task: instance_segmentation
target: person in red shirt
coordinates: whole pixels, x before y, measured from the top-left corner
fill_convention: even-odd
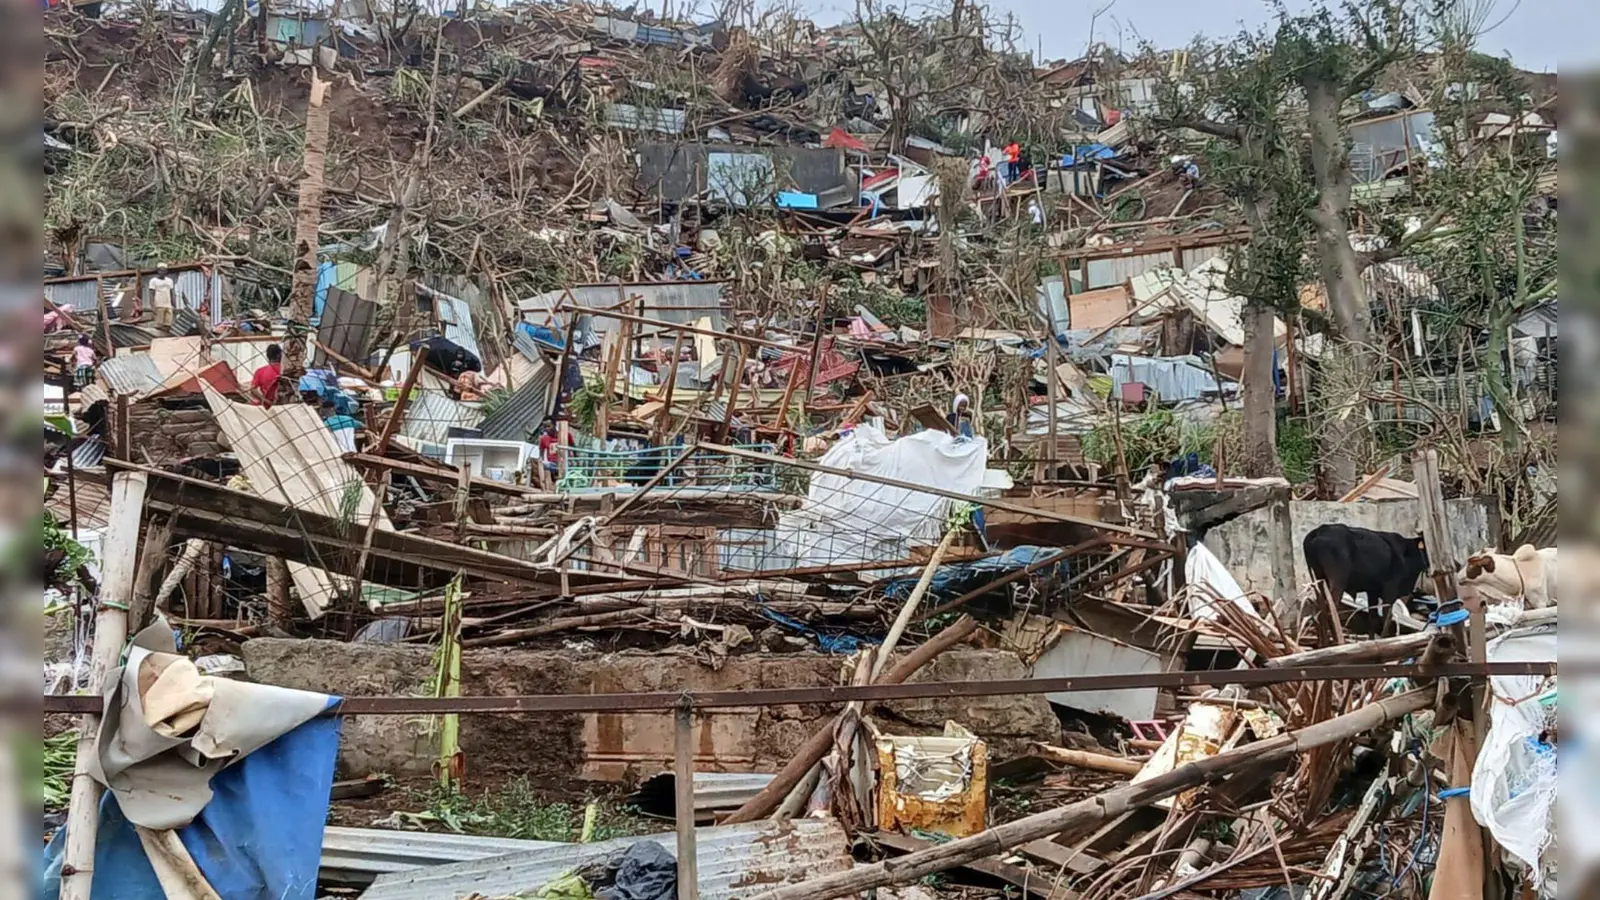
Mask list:
[[[266,348],[267,364],[258,368],[253,374],[250,386],[251,399],[254,404],[269,408],[276,402],[282,366],[282,350],[278,344],[271,344]]]

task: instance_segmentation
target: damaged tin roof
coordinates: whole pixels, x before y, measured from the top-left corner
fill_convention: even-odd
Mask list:
[[[844,871],[851,865],[847,839],[841,826],[833,819],[803,819],[785,823],[762,822],[697,829],[696,834],[700,897],[704,900],[733,900],[769,888]],[[362,896],[363,900],[441,900],[472,895],[497,896],[532,892],[574,868],[604,858],[641,840],[657,841],[670,853],[675,853],[675,836],[671,833],[588,844],[567,844],[552,848],[380,876]]]

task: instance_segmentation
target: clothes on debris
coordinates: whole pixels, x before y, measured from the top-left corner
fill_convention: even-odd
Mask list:
[[[451,380],[455,380],[464,371],[470,370],[482,372],[482,365],[478,357],[456,342],[443,337],[432,337],[427,339],[413,342],[410,347],[416,355],[417,360],[442,372]]]
[[[968,562],[942,565],[935,570],[928,589],[927,597],[935,601],[952,599],[1001,576],[1026,567],[1060,552],[1060,548],[1024,545],[1009,549],[997,555]],[[885,596],[894,599],[903,599],[908,596],[920,579],[922,573],[918,572],[891,580],[884,587]],[[1069,563],[1065,559],[1036,571],[1063,580],[1069,575]]]
[[[1471,773],[1470,805],[1474,815],[1507,853],[1530,868],[1532,885],[1539,887],[1554,875],[1557,771],[1557,747],[1549,737],[1556,724],[1557,696],[1553,677],[1536,676],[1495,676],[1489,679],[1494,700],[1490,705],[1490,727]],[[1540,626],[1507,633],[1489,642],[1486,655],[1490,662],[1554,662],[1557,658],[1557,635],[1554,626]]]
[[[125,666],[108,673],[109,690],[88,773],[110,789],[101,803],[95,870],[116,875],[94,879],[91,900],[160,900],[164,895],[134,826],[158,832],[173,830],[211,886],[226,900],[312,900],[315,896],[322,835],[338,746],[339,721],[319,715],[337,701],[336,697],[203,675],[191,660],[179,655],[170,625],[161,619],[135,636]],[[40,896],[57,897],[66,835],[63,828],[47,847]]]
[[[641,840],[631,845],[626,851],[606,862],[604,881],[596,892],[597,900],[676,900],[678,894],[676,863],[675,857],[655,841]]]

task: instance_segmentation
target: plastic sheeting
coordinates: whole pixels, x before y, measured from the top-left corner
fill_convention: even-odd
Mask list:
[[[1221,386],[1199,358],[1190,356],[1184,357],[1159,358],[1113,354],[1110,373],[1114,386],[1118,389],[1125,383],[1142,383],[1151,388],[1161,402],[1176,402],[1200,399],[1207,396],[1215,396],[1224,390],[1235,391],[1238,386],[1231,384]]]
[[[1195,618],[1214,621],[1219,618],[1211,592],[1223,601],[1231,603],[1253,617],[1260,617],[1242,588],[1223,563],[1202,543],[1197,543],[1188,550],[1185,562],[1185,581],[1191,588],[1204,587],[1210,590],[1189,590],[1188,606],[1190,614]]]
[[[792,564],[799,567],[898,560],[908,559],[911,544],[936,544],[944,534],[952,500],[917,490],[816,472],[811,477],[807,497],[799,509],[781,516],[777,530],[778,555],[792,558]],[[837,443],[818,462],[822,465],[975,496],[983,483],[988,449],[984,437],[958,439],[939,431],[922,431],[892,441],[871,425],[861,425]]]
[[[968,562],[940,566],[935,572],[929,585],[928,596],[937,601],[952,599],[1006,574],[1021,569],[1060,552],[1060,547],[1024,546],[1014,547],[998,555]],[[884,588],[885,595],[895,599],[904,599],[920,580],[920,572],[890,581]],[[1052,565],[1041,568],[1038,573],[1064,579],[1069,575],[1068,561],[1064,559]]]
[[[327,717],[311,720],[218,773],[211,783],[212,798],[195,820],[177,832],[203,874],[224,900],[314,900],[323,832],[339,740],[339,719]],[[92,900],[164,900],[164,895],[134,829],[109,792],[101,805]],[[39,898],[58,899],[66,828],[59,830],[45,851]]]
[[[1490,679],[1494,700],[1491,706],[1490,727],[1473,770],[1470,796],[1473,815],[1489,831],[1505,851],[1529,866],[1535,886],[1543,886],[1554,865],[1554,822],[1557,779],[1557,748],[1541,738],[1555,721],[1554,679],[1543,676],[1498,676]],[[1555,662],[1557,658],[1557,634],[1554,625],[1514,631],[1489,642],[1487,653],[1489,662]]]

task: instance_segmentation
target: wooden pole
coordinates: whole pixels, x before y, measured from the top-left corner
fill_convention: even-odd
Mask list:
[[[675,810],[677,874],[677,897],[681,900],[698,900],[698,873],[694,805],[693,714],[690,706],[686,702],[675,711]]]
[[[1127,775],[1135,775],[1143,769],[1145,762],[1103,754],[1075,750],[1046,745],[1038,745],[1033,749],[1037,755],[1045,759],[1073,767]]]
[[[128,635],[128,611],[133,595],[140,533],[148,476],[141,472],[118,472],[113,476],[109,520],[104,544],[105,554],[87,689],[91,695],[104,695],[108,673],[119,664]],[[81,719],[69,805],[60,892],[60,900],[91,900],[101,787],[88,773],[96,752],[95,741],[101,717],[97,714],[86,714]]]
[[[748,349],[746,345],[739,343],[737,362],[734,368],[730,390],[721,426],[718,432],[718,441],[727,443],[731,428],[731,424],[736,412],[740,390],[744,376],[744,371],[748,356]]]
[[[662,408],[657,415],[656,426],[656,431],[663,436],[666,434],[667,426],[672,420],[672,408],[684,337],[680,333],[676,338],[673,345],[672,356],[667,373],[662,400]]]
[[[419,351],[412,354],[406,378],[402,384],[399,394],[381,433],[378,442],[369,451],[369,455],[380,457],[384,454],[389,443],[401,424],[412,393],[423,367],[423,353]]]
[[[909,883],[938,872],[1001,853],[1022,844],[1060,832],[1081,829],[1244,770],[1288,759],[1307,751],[1341,741],[1432,705],[1438,692],[1430,687],[1378,700],[1349,713],[1301,729],[1177,767],[1170,772],[1136,783],[1131,783],[1060,808],[1019,819],[975,835],[872,865],[860,866],[841,873],[752,895],[757,900],[827,900],[890,885]]]
[[[326,158],[332,109],[328,101],[333,84],[321,79],[313,65],[307,112],[302,171],[299,183],[295,224],[295,257],[291,282],[288,329],[282,344],[283,356],[283,378],[279,383],[293,386],[304,372],[307,355],[306,348],[318,277],[318,245],[325,185]]]
[[[1297,635],[1302,612],[1295,564],[1291,514],[1291,494],[1288,487],[1273,489],[1270,510],[1272,569],[1274,588],[1273,609],[1280,626],[1287,631],[1286,638],[1294,639]]]

